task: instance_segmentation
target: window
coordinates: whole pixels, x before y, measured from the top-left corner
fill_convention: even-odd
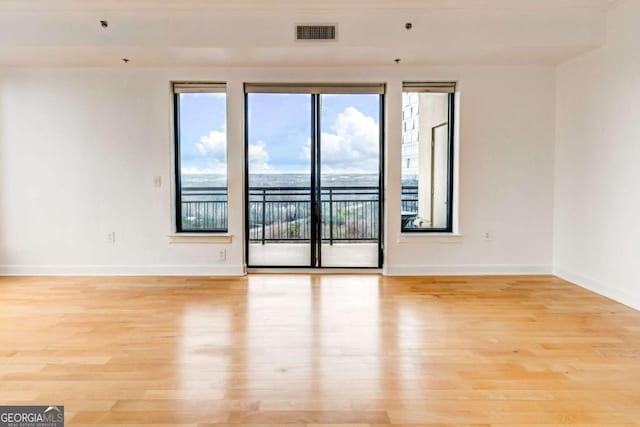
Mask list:
[[[402,173],[402,232],[452,232],[453,166],[453,118],[455,83],[427,83],[405,82],[403,86],[402,118],[403,122],[402,152],[403,156]]]
[[[176,232],[226,232],[228,227],[227,186],[226,86],[224,84],[200,83],[174,83],[175,147]]]

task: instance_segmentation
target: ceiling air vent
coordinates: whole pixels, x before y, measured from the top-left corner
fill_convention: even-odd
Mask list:
[[[296,26],[296,41],[314,41],[318,40],[325,41],[335,41],[337,32],[336,29],[336,25],[332,24],[300,24]]]

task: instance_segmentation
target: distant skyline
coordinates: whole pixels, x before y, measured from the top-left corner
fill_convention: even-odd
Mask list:
[[[249,173],[308,173],[310,169],[311,102],[309,94],[248,94]],[[321,111],[322,173],[377,173],[379,168],[379,96],[366,94],[350,95],[323,95]],[[181,94],[180,103],[181,169],[184,174],[217,174],[226,172],[226,95],[222,93]]]

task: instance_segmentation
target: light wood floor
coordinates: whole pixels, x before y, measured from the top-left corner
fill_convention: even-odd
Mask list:
[[[243,278],[0,278],[0,404],[64,404],[68,425],[287,425],[309,426],[442,425],[633,425],[640,422],[640,313],[551,276],[530,277],[383,278],[376,275],[346,276],[279,276],[257,275]]]

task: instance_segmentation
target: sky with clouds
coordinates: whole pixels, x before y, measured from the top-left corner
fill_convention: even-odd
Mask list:
[[[309,94],[248,94],[249,166],[250,173],[306,173],[310,172],[311,98]],[[378,173],[379,133],[379,95],[344,95],[322,95],[321,100],[321,156],[323,173]],[[226,115],[225,94],[211,93],[181,94],[180,99],[180,117],[181,165],[183,173],[224,173],[226,169]]]

